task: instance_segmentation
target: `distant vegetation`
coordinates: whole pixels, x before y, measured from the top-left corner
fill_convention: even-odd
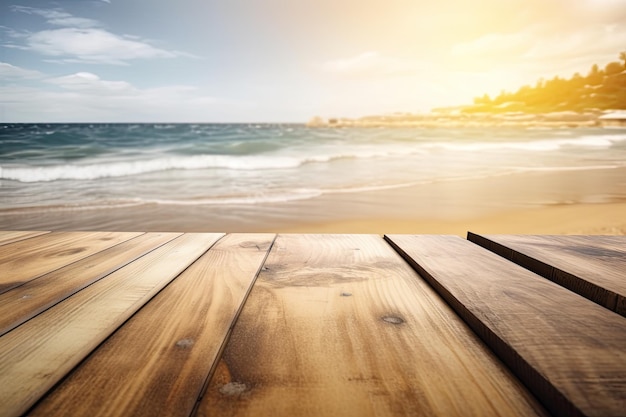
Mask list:
[[[610,62],[601,69],[597,64],[593,65],[586,76],[576,73],[570,79],[564,79],[557,76],[549,80],[539,79],[535,86],[525,85],[515,92],[502,91],[497,97],[493,98],[486,94],[474,99],[474,104],[463,108],[462,113],[500,113],[509,112],[542,113],[570,111],[580,112],[597,110],[626,109],[626,52],[622,52],[618,55],[621,62]]]
[[[610,62],[602,68],[595,63],[586,75],[575,73],[568,79],[557,76],[548,80],[540,79],[534,86],[526,85],[513,92],[503,91],[493,98],[486,94],[474,99],[474,103],[470,105],[434,108],[430,113],[404,113],[400,112],[382,115],[372,115],[354,119],[348,118],[331,118],[313,117],[306,125],[312,127],[445,127],[456,126],[487,127],[497,126],[527,128],[532,127],[560,128],[565,127],[589,127],[603,125],[599,118],[610,110],[626,110],[626,52],[620,52],[619,57],[620,61]]]

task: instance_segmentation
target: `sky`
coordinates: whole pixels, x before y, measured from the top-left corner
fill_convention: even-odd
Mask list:
[[[626,0],[219,0],[0,0],[0,122],[304,122],[317,115],[324,117],[355,117],[396,112],[425,112],[435,107],[468,104],[477,96],[515,90],[525,84],[534,84],[539,78],[568,77],[577,71],[584,75],[595,62],[602,66],[618,59],[619,51],[626,51]]]

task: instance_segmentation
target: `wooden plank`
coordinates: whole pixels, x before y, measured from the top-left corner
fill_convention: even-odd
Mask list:
[[[481,337],[536,395],[553,414],[565,416],[623,416],[626,406],[626,319],[572,292],[470,242],[454,236],[423,236],[393,235],[386,238]]]
[[[196,415],[305,416],[370,416],[421,415],[444,416],[537,415],[543,412],[537,402],[440,298],[379,236],[355,235],[279,235],[245,305],[206,393],[199,405]]]
[[[24,412],[114,331],[159,291],[207,250],[222,234],[186,234],[166,244],[102,279],[23,324],[0,338],[0,416],[17,416]]]
[[[158,247],[180,235],[175,233],[150,233],[139,236],[44,275],[0,295],[0,336],[16,327],[57,303]]]
[[[54,232],[6,245],[0,246],[0,294],[21,285],[44,274],[55,270],[100,251],[137,236],[142,233],[103,232]]]
[[[544,236],[522,235],[479,235],[469,232],[467,236],[469,240],[497,253],[516,263],[577,293],[621,315],[626,317],[626,236]]]
[[[0,231],[0,245],[4,245],[37,236],[49,233],[48,231]]]
[[[274,234],[233,234],[225,237],[160,293],[102,345],[57,388],[28,413],[33,416],[98,415],[117,416],[190,416],[214,363],[273,241]]]

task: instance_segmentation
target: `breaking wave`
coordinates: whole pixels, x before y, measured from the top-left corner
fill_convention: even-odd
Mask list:
[[[173,170],[220,169],[243,170],[255,170],[297,168],[308,160],[289,157],[239,157],[219,155],[198,155],[200,156],[176,157],[167,157],[148,160],[111,162],[107,163],[77,164],[70,164],[43,166],[0,167],[0,179],[14,180],[22,182],[45,182],[59,180],[91,180],[103,178],[122,177]]]

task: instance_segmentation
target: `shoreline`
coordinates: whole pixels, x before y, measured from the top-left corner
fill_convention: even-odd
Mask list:
[[[455,234],[463,236],[470,230],[477,233],[528,234],[626,234],[626,167],[620,168],[562,172],[531,172],[477,179],[423,184],[394,189],[337,194],[327,194],[306,200],[252,205],[192,206],[149,204],[97,209],[43,210],[0,210],[0,230],[97,230],[122,231],[237,232],[322,233],[374,233]]]
[[[211,232],[312,233],[383,234],[450,234],[465,237],[468,231],[487,234],[626,235],[626,201],[605,203],[578,203],[507,209],[487,214],[458,217],[420,216],[402,218],[394,217],[370,217],[362,216],[352,219],[284,220],[242,223],[233,218],[229,223],[222,217],[211,222],[210,216],[200,217],[180,207],[140,206],[122,208],[105,213],[99,210],[60,212],[39,212],[28,215],[20,214],[0,214],[0,230],[107,231],[184,232]],[[67,223],[67,215],[72,217],[71,223]]]
[[[359,234],[363,233],[386,234],[448,234],[466,237],[468,231],[487,234],[534,234],[557,235],[626,235],[626,202],[608,203],[557,205],[507,211],[494,214],[463,219],[451,219],[445,220],[424,218],[405,220],[386,218],[338,221],[306,224],[286,228],[280,233],[340,233]]]
[[[622,112],[622,110],[611,110],[603,111],[599,110],[581,111],[557,111],[544,113],[538,112],[509,111],[487,112],[463,112],[461,107],[457,108],[442,109],[428,113],[398,113],[366,116],[357,118],[339,117],[324,118],[319,116],[314,116],[305,124],[309,127],[318,128],[322,127],[353,128],[437,128],[441,127],[470,128],[536,128],[549,129],[570,128],[611,127],[626,129],[626,116],[610,117],[614,114]]]

